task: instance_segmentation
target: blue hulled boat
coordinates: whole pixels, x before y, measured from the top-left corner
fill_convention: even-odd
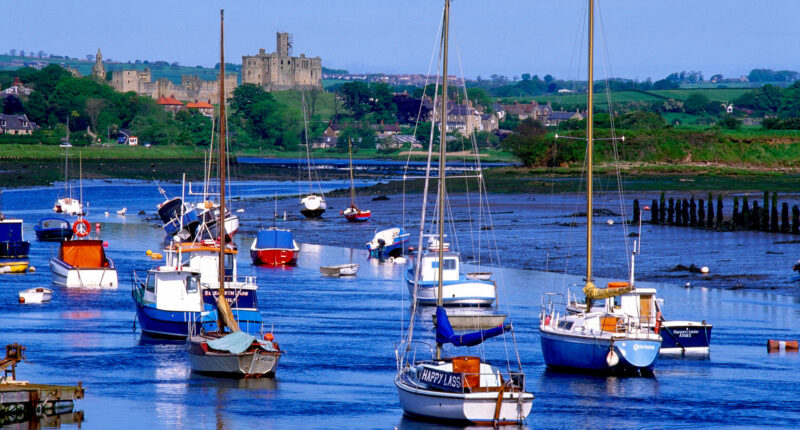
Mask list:
[[[19,219],[4,219],[0,212],[0,259],[18,259],[27,258],[30,250],[30,242],[24,240],[23,233],[23,220]]]
[[[410,233],[406,233],[402,228],[391,228],[376,232],[372,239],[366,245],[371,257],[385,259],[385,258],[402,256],[406,245],[410,238]]]
[[[33,227],[38,240],[43,241],[60,241],[72,239],[74,233],[70,225],[69,221],[61,218],[43,218]]]
[[[179,196],[168,200],[163,202],[157,207],[159,216],[164,224],[163,227],[168,237],[171,238],[176,234],[183,240],[190,240],[194,237],[195,231],[200,223],[196,212],[186,205]]]

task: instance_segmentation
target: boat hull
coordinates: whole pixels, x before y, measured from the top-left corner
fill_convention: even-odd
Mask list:
[[[190,365],[193,372],[210,375],[238,378],[270,376],[275,374],[280,354],[279,352],[274,352],[255,350],[240,354],[235,354],[208,350],[202,346],[207,339],[200,336],[191,336],[187,342],[187,349],[190,360]]]
[[[19,294],[19,298],[20,303],[31,304],[39,304],[51,301],[52,297],[52,290],[45,288],[38,287],[22,291]]]
[[[318,219],[322,217],[322,215],[325,211],[326,210],[321,208],[313,209],[308,209],[303,207],[300,211],[301,214],[307,218],[312,219]]]
[[[708,354],[710,351],[710,346],[712,325],[699,322],[683,321],[667,321],[661,326],[660,333],[662,337],[661,353],[666,354],[681,354],[685,353],[700,354]]]
[[[491,306],[496,297],[496,285],[492,282],[464,278],[457,280],[444,280],[442,287],[442,301],[445,306],[456,306],[460,305],[481,306]],[[430,282],[419,282],[419,286],[417,289],[417,302],[423,305],[437,305],[438,289],[438,282],[432,281]],[[414,292],[414,268],[412,267],[406,273],[406,282],[410,293],[413,298]]]
[[[612,344],[611,338],[603,337],[565,335],[540,329],[540,339],[544,360],[548,367],[559,369],[568,369],[588,372],[607,373],[651,373],[660,348],[661,340],[649,339],[613,339],[613,348],[619,358],[619,363],[611,368],[606,360]]]
[[[30,242],[26,241],[16,241],[6,241],[0,242],[0,258],[24,258],[28,257],[29,252],[30,248]]]
[[[29,261],[25,260],[8,260],[4,261],[0,261],[0,273],[22,273],[26,272],[29,266]]]
[[[35,229],[37,240],[41,241],[45,241],[60,242],[60,241],[72,239],[73,235],[72,229],[68,228],[64,229],[53,229],[41,230]]]
[[[292,249],[265,249],[255,250],[251,249],[251,258],[254,264],[257,264],[273,266],[292,265],[296,264],[297,259],[299,255],[299,252]]]
[[[50,259],[50,268],[53,275],[53,283],[70,288],[107,288],[112,289],[118,287],[118,281],[117,272],[112,261],[108,258],[109,267],[99,268],[76,268],[55,257]]]
[[[399,375],[395,381],[401,406],[407,415],[428,420],[447,421],[454,423],[482,424],[484,425],[521,423],[530,412],[533,398],[532,394],[515,392],[503,393],[499,411],[497,411],[498,392],[455,393],[435,391],[414,387],[405,383]]]
[[[334,266],[321,266],[320,271],[323,275],[328,276],[334,277],[343,276],[355,276],[359,268],[358,264],[352,263],[354,264],[345,264]]]
[[[364,222],[369,220],[371,216],[371,211],[367,210],[368,211],[362,211],[357,209],[349,208],[341,212],[345,219],[350,222]]]

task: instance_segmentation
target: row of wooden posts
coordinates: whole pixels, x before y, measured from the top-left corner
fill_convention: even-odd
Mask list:
[[[702,228],[718,230],[746,230],[800,234],[800,209],[797,205],[793,205],[791,211],[791,223],[789,217],[789,205],[786,201],[781,203],[779,219],[777,192],[773,192],[770,199],[769,192],[765,191],[763,197],[763,205],[759,206],[758,200],[753,200],[751,205],[746,196],[742,197],[741,211],[739,196],[733,196],[731,216],[726,216],[723,210],[724,206],[723,196],[717,195],[715,208],[712,193],[708,194],[708,200],[701,199],[695,200],[694,195],[688,199],[674,198],[670,197],[667,201],[663,191],[659,200],[653,199],[649,207],[651,216],[651,224]],[[633,202],[633,223],[638,224],[642,213],[639,201],[636,198]]]

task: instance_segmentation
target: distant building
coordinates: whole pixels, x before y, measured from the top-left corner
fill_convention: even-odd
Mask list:
[[[173,114],[185,108],[184,104],[172,96],[168,97],[161,96],[157,99],[156,103],[163,107],[167,111],[173,113]]]
[[[545,126],[552,126],[550,127],[558,126],[562,122],[570,120],[582,120],[585,118],[581,113],[577,112],[555,111],[550,114],[545,122]]]
[[[502,105],[503,108],[507,116],[516,118],[522,120],[529,118],[542,122],[546,122],[547,118],[553,111],[550,102],[545,105],[541,105],[535,101],[531,101],[530,103],[524,104],[516,102],[510,105]]]
[[[208,102],[199,102],[196,100],[193,102],[188,103],[184,106],[190,110],[195,110],[204,116],[213,117],[214,113],[214,106],[210,103],[210,99]]]
[[[123,92],[133,91],[140,95],[156,98],[170,96],[180,100],[219,100],[218,80],[206,81],[194,75],[181,75],[181,84],[177,85],[168,79],[162,78],[152,82],[152,72],[148,67],[143,70],[125,70],[113,71],[111,85],[116,91]],[[238,83],[238,78],[236,74],[226,74],[225,81],[225,99],[230,98]]]
[[[92,68],[92,77],[93,77],[99,80],[106,80],[106,71],[103,64],[102,59],[102,54],[100,48],[98,48],[95,63]]]
[[[33,131],[39,128],[35,122],[30,122],[26,114],[18,115],[14,115],[0,114],[0,134],[21,135],[29,135],[33,133]]]
[[[401,129],[398,123],[385,125],[382,121],[380,124],[373,124],[369,126],[376,131],[376,134],[379,139],[383,139],[392,136],[401,134]]]
[[[258,85],[269,91],[293,89],[303,90],[316,89],[322,89],[322,69],[320,57],[308,58],[303,54],[298,57],[292,57],[292,39],[289,33],[277,32],[276,52],[267,54],[264,48],[260,49],[258,54],[254,56],[242,56],[242,83],[250,83]]]
[[[34,91],[27,87],[22,84],[18,77],[15,77],[12,86],[4,90],[0,91],[0,98],[4,98],[12,95],[18,98],[27,97]]]

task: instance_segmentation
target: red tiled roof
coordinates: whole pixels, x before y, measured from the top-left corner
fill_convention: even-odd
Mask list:
[[[190,102],[186,104],[187,109],[188,108],[192,108],[199,109],[204,108],[213,109],[213,105],[207,102],[199,102],[195,101],[197,102]]]
[[[183,103],[171,96],[169,97],[160,96],[157,100],[157,104],[162,105],[179,105],[183,106]]]

